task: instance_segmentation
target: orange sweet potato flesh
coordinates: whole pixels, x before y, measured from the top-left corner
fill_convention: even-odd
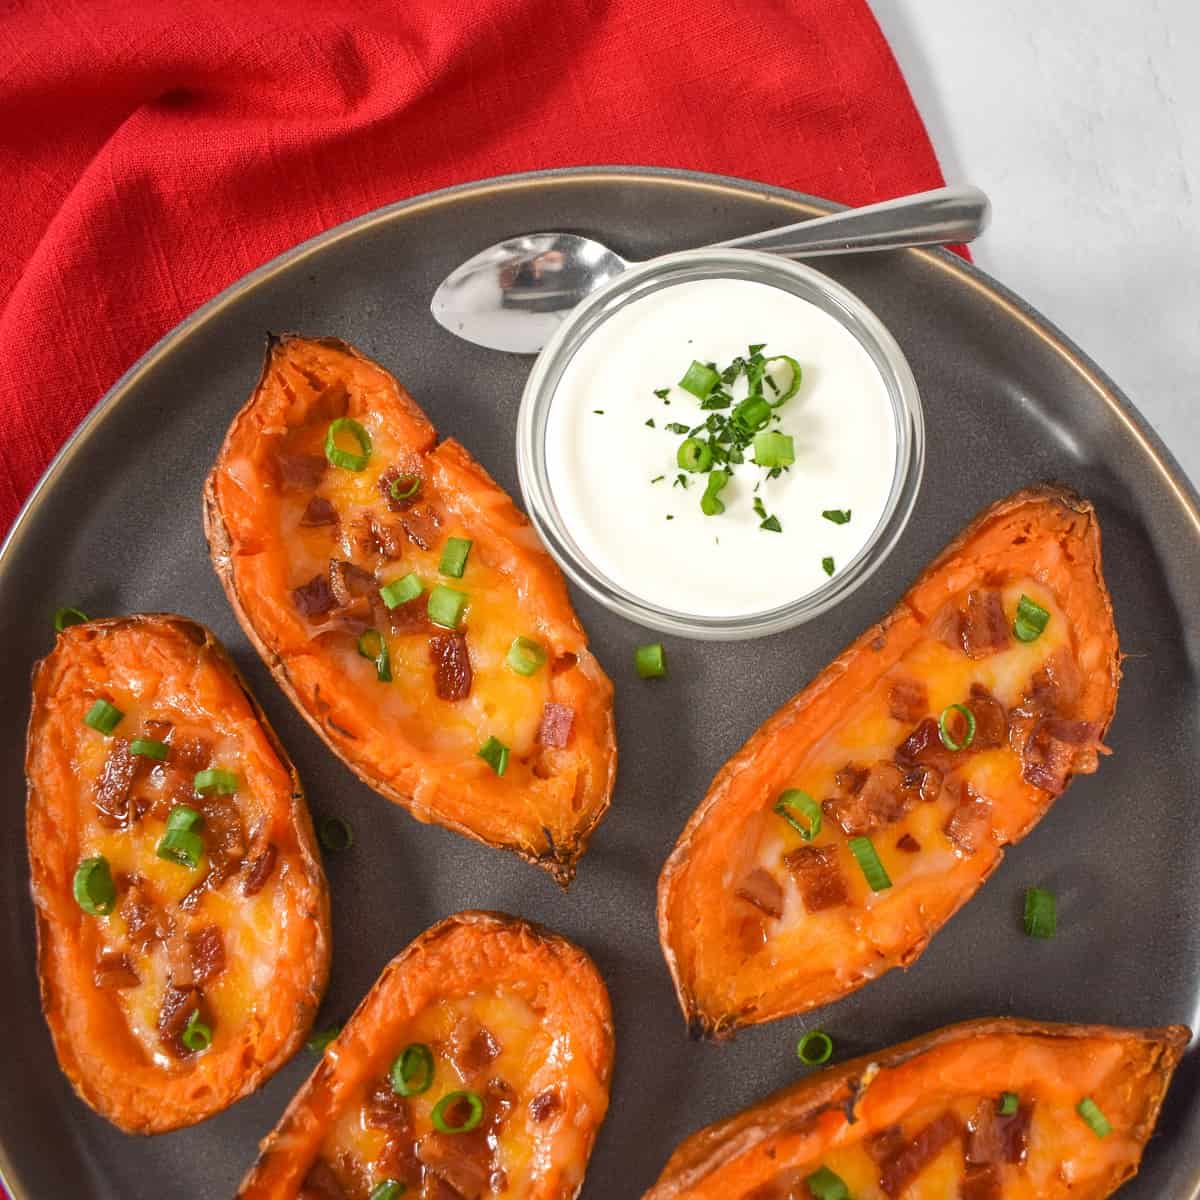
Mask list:
[[[567,885],[612,795],[616,760],[611,684],[590,652],[561,575],[524,516],[460,443],[442,440],[412,398],[388,373],[341,341],[287,336],[271,340],[260,384],[229,430],[205,489],[205,525],[213,562],[240,622],[281,686],[332,751],[367,784],[417,817],[521,855]],[[344,417],[359,421],[373,438],[369,463],[360,471],[325,464],[324,440],[331,421]],[[429,592],[440,583],[471,598],[457,639],[426,619]],[[382,630],[390,646],[392,681],[380,682],[374,664],[356,652],[356,635],[368,626]],[[545,650],[547,662],[527,677],[514,672],[504,655],[515,637],[530,638]],[[379,587],[415,573],[425,592],[392,614],[380,604]],[[348,607],[328,610],[325,573],[352,563],[356,593]],[[446,577],[439,558],[449,536],[472,542],[464,576]],[[511,750],[502,778],[477,753],[493,735]],[[419,479],[413,497],[386,494],[399,475],[402,492]],[[314,581],[319,594],[297,597],[296,590]],[[296,464],[312,466],[313,477],[296,479]],[[542,719],[559,716],[557,737]]]
[[[387,966],[261,1146],[261,1154],[239,1189],[238,1200],[287,1200],[334,1196],[342,1200],[363,1200],[388,1178],[423,1197],[476,1196],[497,1192],[527,1200],[569,1200],[581,1187],[592,1144],[607,1109],[614,1045],[611,1009],[604,983],[587,954],[556,934],[506,914],[470,911],[451,916],[421,934]],[[432,1108],[441,1097],[466,1088],[484,1098],[483,1122],[475,1131],[452,1136],[432,1130]],[[416,1044],[430,1051],[432,1082],[417,1094],[397,1095],[388,1072],[405,1047]],[[472,1037],[460,1042],[465,1022]]]
[[[644,1200],[785,1200],[811,1195],[804,1180],[823,1167],[840,1177],[855,1200],[880,1200],[901,1195],[907,1200],[1059,1200],[1100,1200],[1135,1174],[1174,1069],[1192,1034],[1181,1025],[1145,1030],[997,1018],[956,1024],[893,1048],[823,1070],[771,1096],[738,1115],[698,1131],[679,1146]],[[1112,1130],[1100,1138],[1080,1115],[1077,1106],[1086,1098],[1099,1108]],[[1014,1093],[1016,1110],[1004,1117],[998,1109],[1003,1093]]]
[[[52,652],[35,667],[27,749],[27,831],[42,1003],[61,1068],[83,1100],[128,1133],[156,1133],[199,1122],[254,1090],[294,1053],[306,1036],[327,983],[330,953],[329,900],[302,788],[290,761],[223,648],[207,629],[181,616],[150,614],[95,621],[65,629]],[[196,867],[164,861],[155,854],[170,811],[181,804],[202,812],[205,855]],[[108,861],[117,896],[110,915],[88,915],[73,897],[73,880],[79,861],[99,855]],[[201,766],[232,770],[240,781],[233,795],[201,795],[193,790],[194,771]],[[113,702],[125,715],[109,737],[85,725],[83,716],[98,698]],[[211,1047],[195,1053],[182,1044],[178,1032],[192,1010],[212,1029]],[[169,749],[165,762],[129,755],[138,737],[164,740]]]
[[[1004,846],[1023,839],[1075,773],[1094,771],[1116,700],[1120,673],[1117,635],[1101,568],[1099,527],[1091,504],[1063,488],[1039,487],[1016,493],[988,508],[929,566],[892,612],[866,632],[763,725],[721,770],[663,866],[658,901],[660,939],[685,1016],[696,1035],[724,1037],[742,1027],[831,1003],[893,967],[911,965],[944,922],[974,894],[1001,861]],[[801,789],[820,809],[821,829],[809,843],[772,806],[789,789]],[[869,840],[892,886],[873,890],[852,849],[851,838]],[[1028,641],[1015,636],[1021,596],[1033,600],[1047,616],[1043,631]],[[939,735],[938,718],[946,712],[948,744]],[[964,716],[954,703],[971,710],[970,743]]]

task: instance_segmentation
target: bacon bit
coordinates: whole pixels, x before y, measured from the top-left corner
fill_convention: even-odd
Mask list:
[[[468,1081],[485,1070],[501,1054],[502,1046],[487,1028],[467,1018],[460,1019],[451,1033],[449,1055],[464,1080]]]
[[[783,861],[796,883],[806,910],[811,913],[846,904],[849,900],[844,877],[838,864],[836,848],[829,846],[801,846],[785,855]]]
[[[339,524],[339,515],[333,504],[325,497],[314,495],[310,499],[299,520],[299,526],[304,527],[321,527]]]
[[[242,896],[251,897],[258,894],[269,879],[275,867],[277,859],[277,847],[272,843],[267,843],[264,849],[248,862],[242,885]]]
[[[920,851],[921,846],[918,840],[910,833],[906,833],[900,837],[896,843],[897,849],[907,853],[916,853]]]
[[[308,583],[292,590],[293,603],[298,612],[307,618],[327,614],[335,605],[335,597],[325,574],[317,574]]]
[[[216,977],[224,970],[226,963],[224,940],[222,931],[218,926],[210,925],[189,934],[187,938],[190,954],[192,975],[196,985],[202,987]]]
[[[240,810],[228,797],[215,794],[196,798],[193,802],[204,816],[204,836],[206,852],[210,865],[210,887],[214,888],[236,872],[247,851],[247,843]]]
[[[895,760],[903,766],[914,766],[920,764],[932,766],[944,774],[949,772],[955,764],[953,754],[943,744],[940,739],[937,720],[931,717],[926,717],[895,751]]]
[[[979,659],[1006,648],[1009,643],[1009,627],[999,591],[993,590],[973,590],[967,595],[966,610],[962,632],[962,647],[970,659]]]
[[[384,1081],[377,1084],[368,1095],[364,1108],[364,1121],[371,1128],[380,1129],[396,1135],[410,1134],[412,1126],[411,1115],[406,1098],[395,1092],[388,1081]]]
[[[870,772],[869,768],[857,766],[853,764],[847,764],[835,774],[835,784],[839,789],[852,794],[860,791],[865,783]]]
[[[449,1135],[434,1131],[423,1136],[416,1144],[417,1155],[426,1170],[454,1190],[455,1194],[466,1200],[480,1200],[489,1190],[490,1176],[494,1167],[488,1133],[482,1125],[469,1132]],[[447,1116],[447,1120],[453,1122],[467,1114],[457,1114],[452,1111]]]
[[[880,1165],[896,1155],[907,1145],[907,1141],[900,1126],[895,1124],[885,1128],[868,1138],[865,1144],[865,1148],[874,1162]]]
[[[923,682],[909,678],[899,678],[893,684],[888,692],[889,713],[895,720],[908,724],[918,720],[928,712],[929,705],[927,688]]]
[[[1002,1179],[999,1168],[994,1165],[975,1165],[968,1163],[959,1193],[959,1200],[1003,1200]]]
[[[212,758],[212,745],[208,740],[198,736],[194,736],[171,741],[171,763],[184,771],[194,773],[210,766]],[[186,783],[191,786],[190,776]]]
[[[296,1200],[348,1200],[347,1196],[331,1166],[319,1158],[312,1166],[305,1177]]]
[[[427,606],[428,600],[426,596],[420,595],[391,609],[387,608],[380,597],[372,601],[377,626],[388,630],[394,635],[427,633],[434,628],[428,617]]]
[[[290,454],[276,451],[275,458],[281,487],[286,491],[312,491],[321,482],[328,465],[327,461],[323,456]]]
[[[507,1121],[508,1117],[516,1102],[517,1093],[505,1080],[495,1077],[489,1080],[484,1092],[484,1099],[486,1103],[485,1122],[490,1131],[498,1131]]]
[[[421,498],[421,491],[424,484],[423,478],[417,472],[405,471],[398,466],[393,466],[383,473],[378,480],[378,487],[390,511],[399,512],[412,508]],[[398,500],[392,493],[392,484],[402,478],[409,481],[401,491],[409,487],[413,478],[420,482],[412,495]]]
[[[468,697],[472,687],[473,673],[465,635],[457,632],[448,632],[429,638],[430,659],[434,667],[436,694],[443,701],[459,701]]]
[[[400,523],[409,540],[423,550],[430,550],[436,540],[441,521],[434,509],[427,504],[419,507],[413,507],[400,517]]]
[[[1008,738],[1008,716],[1003,706],[986,687],[978,683],[972,683],[967,704],[976,721],[975,735],[971,745],[971,750],[984,750],[1006,745]]]
[[[575,715],[574,709],[569,706],[548,702],[544,706],[537,736],[538,743],[544,747],[562,749],[568,745],[571,737]]]
[[[969,1164],[1024,1163],[1028,1150],[1028,1138],[1033,1109],[1032,1103],[1022,1101],[1014,1113],[1007,1115],[999,1114],[994,1099],[982,1100],[967,1125],[968,1133],[966,1160]]]
[[[103,989],[122,989],[135,987],[140,984],[140,979],[126,954],[117,952],[105,952],[98,958],[94,971],[94,986]]]
[[[740,946],[745,957],[752,956],[766,944],[768,937],[765,923],[763,918],[758,912],[742,916],[737,925],[736,934]]]
[[[912,801],[925,803],[935,801],[941,793],[944,781],[943,773],[932,766],[917,764],[905,772],[903,787]]]
[[[577,665],[578,660],[576,654],[567,652],[555,657],[551,664],[551,674],[555,676],[559,675],[573,668]]]
[[[158,1033],[163,1044],[175,1055],[181,1057],[190,1052],[180,1039],[180,1035],[187,1024],[192,1012],[199,1008],[202,994],[194,987],[178,987],[172,982],[167,985],[160,1009],[157,1025]]]
[[[928,637],[958,651],[962,651],[964,642],[964,616],[956,604],[948,603],[930,621],[926,632]]]
[[[741,883],[735,890],[735,895],[751,904],[770,917],[779,918],[783,913],[784,894],[781,886],[772,874],[762,867],[757,867],[744,877]]]
[[[357,598],[368,597],[379,589],[374,575],[351,562],[337,559],[331,559],[328,568],[330,588],[338,606],[343,607],[351,605]]]
[[[830,798],[822,802],[822,810],[836,822],[848,836],[862,836],[895,822],[906,812],[910,802],[904,791],[905,776],[894,763],[880,762],[871,767],[860,790],[850,795]]]
[[[561,1110],[562,1102],[559,1093],[554,1089],[547,1089],[532,1098],[529,1103],[529,1112],[531,1120],[535,1123],[541,1124]]]
[[[974,854],[988,836],[991,826],[991,802],[987,799],[976,795],[968,785],[964,783],[960,801],[945,824],[943,831],[953,844],[959,857],[968,857]]]
[[[1021,747],[1022,777],[1028,783],[1053,795],[1062,793],[1072,773],[1088,774],[1094,772],[1098,765],[1097,727],[1093,723],[1057,718],[1047,718],[1035,724]]]
[[[144,950],[153,942],[166,940],[174,927],[171,918],[156,905],[145,884],[138,876],[130,877],[127,893],[121,902],[119,911],[125,923],[127,936],[134,949]]]
[[[129,821],[129,795],[139,763],[139,758],[131,753],[129,740],[122,738],[114,738],[94,789],[93,804],[101,815],[102,823],[111,827],[123,827]]]
[[[882,1190],[890,1197],[897,1197],[941,1151],[948,1144],[962,1134],[962,1124],[957,1115],[947,1112],[936,1118],[911,1139],[907,1146],[895,1153],[882,1164],[879,1183]]]
[[[357,539],[359,547],[367,554],[381,555],[389,562],[401,557],[403,546],[399,531],[390,523],[379,519],[376,515],[368,513],[359,522]]]

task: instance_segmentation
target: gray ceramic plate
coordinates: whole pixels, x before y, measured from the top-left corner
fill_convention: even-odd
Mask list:
[[[38,1001],[23,832],[22,759],[29,665],[51,646],[50,613],[68,602],[94,615],[173,609],[207,622],[233,651],[298,765],[316,814],[339,812],[356,826],[357,847],[327,863],[333,892],[335,957],[324,1020],[346,1016],[388,959],[434,920],[463,907],[497,908],[541,920],[592,951],[612,992],[619,1040],[613,1104],[588,1172],[586,1198],[639,1197],[680,1137],[798,1077],[795,1019],[750,1031],[722,1047],[688,1042],[653,928],[657,868],[718,767],[762,720],[895,599],[932,555],[982,506],[1023,484],[1054,477],[1094,499],[1103,524],[1107,570],[1127,663],[1109,761],[1077,783],[909,972],[895,972],[814,1018],[836,1038],[839,1056],[881,1047],[955,1020],[999,1013],[1068,1021],[1199,1024],[1200,937],[1195,884],[1200,862],[1195,782],[1200,776],[1200,513],[1195,495],[1163,448],[1105,376],[1033,312],[962,261],[937,251],[823,260],[820,266],[862,296],[893,330],[913,367],[927,407],[927,474],[915,516],[889,562],[843,606],[799,630],[750,644],[669,643],[670,679],[645,684],[633,676],[630,653],[640,631],[578,596],[579,612],[616,687],[622,769],[614,802],[567,896],[531,866],[415,821],[371,792],[330,756],[276,688],[237,627],[208,562],[200,522],[200,485],[231,417],[257,380],[266,330],[340,335],[401,377],[444,434],[460,437],[514,495],[513,429],[527,363],[455,341],[427,312],[435,284],[464,257],[503,236],[546,227],[597,234],[634,259],[792,221],[828,205],[761,185],[680,173],[617,169],[558,172],[475,184],[393,206],[325,234],[243,280],[171,333],[116,385],[51,468],[0,556],[0,710],[9,713],[0,745],[8,798],[0,816],[0,937],[5,973],[0,999],[0,1163],[17,1199],[227,1197],[312,1062],[304,1051],[257,1094],[199,1127],[143,1141],[121,1135],[77,1101],[57,1069]],[[1140,1176],[1122,1195],[1177,1200],[1200,1197],[1200,1054],[1181,1066]],[[1051,943],[1027,940],[1018,920],[1023,887],[1037,882],[1058,892],[1061,934]]]

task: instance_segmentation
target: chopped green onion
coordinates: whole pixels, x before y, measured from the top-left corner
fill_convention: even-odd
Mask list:
[[[469,1132],[478,1126],[482,1118],[484,1110],[483,1099],[474,1091],[460,1090],[447,1093],[435,1106],[431,1115],[432,1124],[440,1133],[453,1134]],[[469,1107],[468,1115],[460,1125],[449,1125],[446,1119],[447,1113],[460,1102],[465,1102]]]
[[[203,826],[204,819],[202,813],[192,807],[184,805],[178,805],[171,809],[166,822],[166,831],[173,831],[198,832]]]
[[[444,546],[439,567],[440,573],[449,577],[462,578],[465,568],[468,556],[472,547],[472,540],[450,536]]]
[[[435,1071],[434,1059],[429,1046],[421,1043],[414,1043],[405,1047],[399,1056],[393,1061],[389,1073],[391,1085],[394,1092],[403,1096],[422,1094],[430,1088],[433,1082]]]
[[[679,386],[701,400],[705,399],[719,382],[718,372],[705,364],[694,360],[677,386]],[[662,396],[662,391],[655,394]]]
[[[763,429],[771,418],[771,405],[760,395],[751,395],[739,403],[733,411],[732,418],[735,423],[748,433]]]
[[[817,1171],[807,1176],[805,1182],[808,1189],[816,1200],[850,1200],[850,1193],[844,1181],[834,1172],[826,1166],[821,1166]]]
[[[159,761],[163,761],[167,759],[169,752],[169,746],[164,742],[155,739],[143,738],[134,738],[130,743],[130,751],[133,755],[153,759]]]
[[[325,849],[335,853],[347,850],[355,844],[355,836],[352,826],[342,818],[335,816],[328,816],[323,819],[318,830],[319,840]]]
[[[774,430],[758,432],[754,439],[754,458],[757,465],[769,468],[780,468],[793,465],[795,461],[794,441],[793,437]]]
[[[825,519],[837,525],[847,524],[851,519],[851,510],[823,510],[821,515]]]
[[[1023,593],[1020,598],[1013,626],[1014,635],[1020,642],[1033,642],[1043,633],[1050,618],[1050,613]]]
[[[424,587],[415,572],[409,574],[384,586],[379,589],[379,595],[389,609],[395,608],[420,596]]]
[[[116,890],[107,859],[103,855],[81,860],[75,871],[73,882],[73,895],[80,908],[89,915],[102,916],[112,912],[115,904]]]
[[[782,532],[782,527],[776,515],[772,515],[760,522],[760,529],[775,532]]]
[[[324,1030],[316,1032],[306,1041],[305,1046],[308,1051],[318,1055],[323,1054],[325,1050],[336,1038],[341,1033],[341,1024],[336,1024]]]
[[[959,702],[948,706],[943,710],[939,718],[938,727],[939,739],[946,748],[952,751],[959,751],[965,749],[971,745],[974,739],[976,731],[976,719],[971,709]],[[961,741],[957,741],[949,731],[948,722],[954,713],[961,715],[966,723],[966,729]]]
[[[417,493],[421,484],[421,476],[413,475],[400,475],[391,481],[387,488],[392,499],[399,502],[414,497]]]
[[[800,789],[786,789],[779,797],[773,807],[773,811],[780,816],[806,841],[812,841],[820,832],[822,825],[822,813],[820,807],[807,792]]]
[[[605,410],[599,409],[593,410],[595,415],[605,415]]]
[[[657,397],[664,400],[669,396],[670,388],[666,386],[665,388],[655,389],[653,394]]]
[[[55,631],[59,633],[71,626],[88,622],[89,618],[82,610],[73,607],[65,606],[56,609],[53,620]]]
[[[374,629],[368,629],[361,634],[357,641],[358,654],[374,662],[379,682],[391,682],[390,655],[388,645],[382,634]]]
[[[1056,901],[1053,893],[1044,889],[1032,887],[1026,889],[1024,904],[1024,929],[1028,936],[1043,939],[1054,938],[1057,930]]]
[[[731,477],[730,473],[724,470],[719,469],[710,471],[706,488],[700,502],[702,511],[707,516],[719,515],[725,511],[725,505],[719,498],[719,493],[728,483]]]
[[[156,849],[156,853],[159,858],[193,870],[197,869],[205,849],[203,840],[199,834],[186,829],[172,829],[168,828]]]
[[[198,771],[194,777],[194,787],[197,792],[203,795],[214,794],[226,795],[235,793],[239,786],[239,777],[235,772],[214,768]]]
[[[373,1188],[369,1195],[368,1200],[397,1200],[406,1194],[407,1186],[404,1182],[389,1179],[382,1181]]]
[[[1013,1115],[1017,1112],[1019,1105],[1019,1097],[1016,1092],[1006,1091],[1001,1094],[997,1107],[997,1114],[1003,1116],[1009,1116]]]
[[[766,359],[763,367],[765,376],[775,389],[778,386],[768,373],[773,363],[784,362],[791,368],[791,383],[774,397],[771,407],[777,408],[793,397],[800,388],[802,380],[802,369],[796,359],[786,355],[776,355]]]
[[[649,418],[645,423],[646,427],[652,428],[652,429],[657,427],[653,418]]]
[[[639,677],[645,679],[665,677],[667,671],[664,647],[659,643],[638,645],[634,652],[634,661],[635,669]]]
[[[1097,1137],[1104,1138],[1111,1132],[1111,1124],[1099,1106],[1089,1097],[1083,1097],[1076,1106],[1077,1113],[1088,1125]]]
[[[829,1060],[833,1051],[833,1043],[828,1034],[820,1030],[814,1030],[806,1033],[799,1041],[796,1048],[797,1057],[807,1066],[817,1066],[823,1064]]]
[[[98,699],[93,704],[83,718],[85,724],[94,729],[106,735],[111,734],[123,718],[125,714],[110,703],[102,699]]]
[[[874,893],[892,888],[892,883],[870,839],[864,836],[849,838],[849,847],[870,887]]]
[[[497,776],[503,776],[507,768],[510,753],[509,748],[492,735],[486,741],[477,752],[477,756],[489,764]]]
[[[695,437],[689,437],[678,448],[676,459],[678,466],[690,472],[702,472],[708,470],[711,466],[713,459],[712,451],[708,444]]]
[[[431,590],[427,604],[427,613],[431,621],[435,624],[448,629],[456,629],[460,624],[469,600],[468,594],[438,584]]]
[[[212,1045],[212,1028],[199,1020],[199,1009],[194,1009],[191,1014],[186,1025],[180,1035],[180,1040],[190,1050],[197,1052],[205,1051]]]
[[[689,427],[683,423],[673,422],[664,426],[664,429],[669,432],[682,435],[689,433]]]
[[[369,462],[372,446],[370,435],[359,422],[351,418],[340,418],[333,421],[328,428],[324,447],[327,460],[334,466],[357,472],[363,470]],[[339,447],[336,440],[338,434],[344,430],[350,434],[358,444],[361,452],[357,454]]]
[[[534,674],[545,664],[547,655],[543,646],[534,640],[518,635],[510,645],[506,660],[510,668],[519,675],[530,676]]]

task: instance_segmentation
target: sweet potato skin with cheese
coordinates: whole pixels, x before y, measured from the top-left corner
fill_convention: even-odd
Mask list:
[[[1120,676],[1120,657],[1110,601],[1101,570],[1099,527],[1091,504],[1066,489],[1046,485],[1021,491],[986,508],[928,567],[892,612],[864,633],[807,686],[764,723],[719,772],[664,865],[658,887],[659,936],[683,1012],[694,1036],[728,1037],[738,1029],[836,1001],[889,968],[911,965],[940,926],[980,887],[1002,859],[1002,846],[1022,839],[1053,803],[1054,794],[1017,779],[997,817],[1008,823],[984,853],[955,864],[954,883],[938,892],[933,883],[891,924],[900,930],[859,960],[844,962],[827,946],[832,969],[795,983],[779,965],[746,967],[737,947],[712,935],[731,859],[741,853],[747,824],[788,785],[797,764],[838,727],[843,712],[880,683],[892,667],[933,639],[929,624],[952,598],[1007,569],[1022,572],[1047,589],[1070,627],[1070,644],[1080,677],[1076,715],[1085,716],[1097,750],[1114,712]],[[732,1000],[723,983],[741,973],[739,996]],[[1062,773],[1060,792],[1078,765]]]
[[[1004,1092],[1040,1087],[1047,1099],[1060,1095],[1068,1112],[1086,1094],[1112,1122],[1112,1132],[1102,1141],[1073,1112],[1063,1126],[1086,1154],[1102,1154],[1109,1160],[1086,1164],[1087,1176],[1058,1182],[1059,1190],[1040,1195],[1096,1200],[1109,1195],[1135,1174],[1175,1068],[1192,1035],[1185,1026],[1133,1030],[1099,1025],[1054,1024],[1011,1018],[986,1018],[946,1027],[903,1044],[820,1071],[772,1095],[739,1114],[696,1132],[677,1148],[644,1200],[739,1200],[750,1195],[772,1197],[771,1182],[792,1164],[803,1164],[799,1171],[815,1170],[824,1153],[855,1137],[865,1142],[896,1124],[927,1091],[930,1095],[981,1094],[993,1101]]]
[[[562,1120],[581,1136],[582,1156],[565,1175],[559,1163],[535,1167],[526,1181],[530,1200],[569,1200],[582,1186],[584,1167],[607,1106],[614,1050],[612,1015],[606,987],[590,958],[578,947],[540,926],[498,912],[464,911],[447,918],[422,933],[389,963],[288,1106],[274,1130],[262,1141],[260,1156],[241,1184],[236,1200],[292,1200],[302,1188],[326,1133],[334,1126],[348,1097],[367,1079],[385,1075],[396,1048],[388,1049],[388,1040],[396,1030],[444,997],[481,991],[498,985],[518,988],[536,997],[541,1024],[571,1048],[559,1056],[558,1082],[563,1099]],[[568,1071],[582,1071],[592,1094],[584,1097],[568,1080]]]
[[[590,837],[607,809],[615,779],[616,747],[611,683],[587,647],[586,637],[572,609],[563,578],[522,513],[466,449],[452,439],[438,443],[435,429],[405,389],[385,371],[342,341],[287,335],[270,339],[262,376],[251,398],[232,423],[204,492],[204,523],[213,564],[243,628],[281,686],[319,736],[360,779],[422,821],[440,824],[488,845],[506,848],[548,871],[565,888]],[[528,756],[515,751],[506,778],[498,778],[475,754],[483,735],[456,757],[436,752],[415,735],[440,724],[445,706],[401,728],[377,709],[378,700],[349,682],[289,604],[288,547],[280,531],[285,502],[271,458],[293,428],[337,412],[378,415],[394,448],[395,468],[416,475],[442,518],[472,539],[471,561],[484,560],[515,589],[525,627],[508,635],[534,632],[549,650],[546,709],[568,714],[569,744],[542,743]],[[407,549],[397,553],[397,572],[408,570]],[[328,395],[337,389],[344,398],[331,407]],[[466,638],[473,637],[469,613]]]
[[[35,667],[27,744],[27,834],[42,1006],[62,1069],[82,1100],[128,1133],[156,1134],[199,1122],[255,1090],[297,1050],[307,1035],[327,984],[330,961],[329,897],[301,784],[290,759],[224,648],[206,627],[172,614],[140,614],[79,624],[60,633],[54,650]],[[272,839],[271,859],[285,901],[288,921],[273,977],[255,1001],[255,1012],[233,1042],[166,1069],[156,1065],[131,1033],[111,993],[94,986],[89,952],[96,934],[71,894],[82,808],[89,801],[75,785],[68,747],[85,703],[82,688],[103,691],[104,672],[139,683],[149,693],[179,687],[199,711],[219,711],[223,728],[237,728],[256,765],[257,797],[264,810],[262,836]]]

